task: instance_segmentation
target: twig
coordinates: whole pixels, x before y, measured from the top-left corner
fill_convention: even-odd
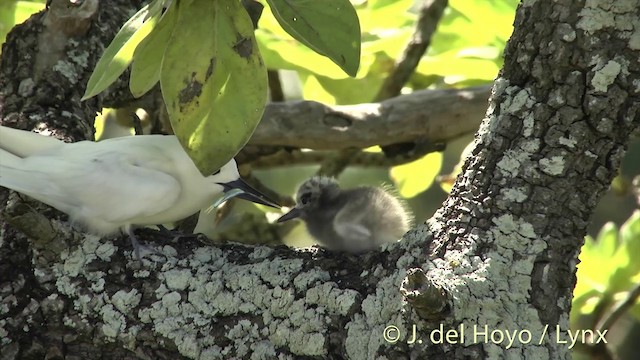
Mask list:
[[[251,164],[252,169],[270,169],[274,167],[281,167],[299,165],[306,165],[321,164],[326,162],[328,158],[335,157],[335,152],[329,151],[304,151],[296,149],[292,150],[281,149],[277,152],[271,154],[249,158],[243,157],[243,161],[238,162]],[[432,152],[443,150],[443,144],[434,144],[417,142],[415,148],[399,156],[389,157],[385,154],[381,152],[375,152],[359,151],[350,160],[349,165],[363,167],[390,167],[400,165],[414,161]]]
[[[280,78],[279,74],[277,70],[268,70],[267,74],[268,76],[268,83],[270,94],[270,98],[272,102],[280,102],[284,101],[284,95]]]
[[[600,320],[596,328],[602,333],[604,331],[610,329],[617,320],[629,309],[633,306],[640,296],[640,282],[627,294],[626,298],[619,302],[611,311],[608,315]]]
[[[401,56],[396,63],[394,68],[384,82],[375,98],[375,101],[381,101],[399,95],[403,86],[404,86],[414,72],[420,60],[428,48],[432,37],[435,32],[440,19],[444,11],[448,4],[448,0],[424,0],[420,9],[415,31],[410,41],[407,45]]]
[[[348,148],[340,151],[338,153],[328,157],[322,162],[320,167],[317,172],[317,175],[332,177],[337,177],[343,172],[345,168],[349,166],[352,160],[356,155],[360,153],[360,149],[356,148]]]

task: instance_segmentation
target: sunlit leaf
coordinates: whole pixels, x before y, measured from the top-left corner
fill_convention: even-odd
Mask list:
[[[178,15],[175,4],[171,5],[164,14],[159,22],[153,30],[137,47],[133,56],[133,63],[131,67],[130,84],[129,84],[131,93],[136,97],[140,97],[152,88],[160,79],[160,72],[163,55],[171,37]]]
[[[396,166],[390,169],[390,177],[401,195],[406,198],[411,198],[421,193],[430,187],[439,171],[442,163],[442,153],[438,152],[433,152],[417,160],[407,164]]]
[[[93,97],[104,90],[110,85],[117,80],[119,76],[123,73],[132,61],[134,52],[139,43],[149,34],[155,25],[159,14],[150,14],[148,10],[150,5],[146,5],[125,23],[107,48],[97,64],[88,82],[87,87],[83,96],[83,100]]]
[[[616,225],[612,223],[605,224],[598,234],[597,241],[587,236],[579,257],[580,261],[578,265],[577,277],[578,281],[574,290],[574,305],[582,314],[587,314],[594,309],[592,302],[600,303],[604,297],[611,298],[616,294],[629,291],[640,279],[640,266],[637,261],[639,235],[636,232],[640,226],[640,211],[636,211],[627,221],[619,231]]]
[[[348,0],[267,0],[271,11],[282,27],[294,38],[320,54],[328,57],[347,73],[352,76],[356,75],[360,61],[360,27],[356,11]]]
[[[240,148],[245,145],[260,120],[266,100],[266,70],[261,59],[255,39],[251,20],[239,1],[192,0],[178,3],[178,19],[163,58],[160,79],[161,87],[173,129],[183,146],[203,174],[211,174],[235,155]]]
[[[616,265],[615,272],[611,278],[609,287],[610,291],[625,291],[635,284],[631,279],[640,274],[640,262],[637,260],[640,253],[640,210],[636,210],[625,223],[621,226],[619,234],[619,245],[616,250],[614,255],[609,257],[607,261]]]
[[[609,279],[613,274],[615,267],[608,260],[613,252],[611,248],[607,249],[610,243],[616,244],[617,240],[617,227],[612,223],[608,223],[603,226],[598,236],[598,239],[604,239],[603,243],[594,240],[587,236],[579,257],[580,261],[578,265],[577,275],[579,280],[574,291],[574,296],[578,297],[587,292],[593,289],[602,294],[605,292],[609,284]]]

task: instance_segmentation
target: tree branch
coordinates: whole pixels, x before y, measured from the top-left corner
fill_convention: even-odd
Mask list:
[[[267,145],[326,150],[353,147],[363,148],[378,145],[385,145],[426,139],[433,143],[446,142],[476,130],[485,111],[490,91],[489,85],[459,90],[424,90],[386,100],[380,103],[339,106],[329,106],[311,101],[293,101],[282,103],[270,103],[266,109],[261,122],[250,140],[249,145]]]

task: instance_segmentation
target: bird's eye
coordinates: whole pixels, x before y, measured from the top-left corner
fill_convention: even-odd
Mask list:
[[[301,195],[300,200],[300,201],[302,205],[306,205],[310,202],[311,198],[311,194],[309,193],[305,193]]]
[[[221,170],[222,169],[218,169],[217,171],[212,174],[212,175],[216,175],[220,174]]]

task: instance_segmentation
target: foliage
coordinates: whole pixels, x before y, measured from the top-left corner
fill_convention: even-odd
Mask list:
[[[331,64],[324,58],[301,46],[280,28],[276,19],[269,13],[263,14],[256,34],[267,66],[271,68],[296,70],[302,82],[303,97],[329,104],[345,104],[364,103],[372,101],[379,88],[413,34],[417,16],[412,9],[414,0],[371,0],[355,5],[362,30],[362,43],[361,66],[355,78],[349,78],[336,66]],[[502,51],[512,30],[512,23],[517,1],[513,0],[490,1],[452,0],[449,4],[430,45],[428,53],[424,56],[408,88],[415,89],[431,86],[454,86],[459,87],[480,83],[489,83],[495,78],[502,63]]]
[[[166,12],[161,12],[166,0],[155,0],[131,18],[106,50],[87,87],[86,97],[93,96],[107,88],[127,67],[131,66],[130,89],[135,96],[142,96],[160,80],[174,130],[203,172],[208,173],[235,154],[246,142],[260,119],[265,100],[266,82],[264,69],[256,58],[261,55],[267,68],[295,70],[301,82],[303,97],[330,104],[352,104],[372,101],[412,35],[417,17],[411,0],[374,0],[355,2],[353,8],[347,0],[308,1],[269,0],[264,3],[270,11],[264,11],[255,34],[256,44],[247,28],[246,14],[236,6],[213,9],[221,0],[175,0]],[[512,30],[511,24],[517,0],[503,0],[484,2],[469,0],[451,0],[427,52],[420,63],[406,90],[430,87],[459,87],[493,81],[502,63],[502,50]],[[409,197],[416,195],[431,185],[433,176],[419,176],[412,180],[405,175],[438,171],[441,161],[438,155],[431,156],[390,171],[390,177],[403,195]],[[234,17],[244,21],[241,43],[228,20]],[[252,50],[250,62],[234,54],[234,47],[242,45]],[[206,76],[214,56],[217,60],[211,77]],[[213,13],[212,17],[203,17],[204,13]]]
[[[264,12],[256,33],[267,67],[281,69],[294,70],[300,78],[303,98],[316,100],[328,104],[350,104],[371,102],[414,32],[417,16],[412,9],[414,0],[371,0],[355,5],[362,30],[362,43],[361,66],[355,78],[348,78],[336,65],[293,40],[279,25],[275,17],[269,12]],[[484,2],[465,0],[452,0],[426,53],[407,87],[407,91],[429,87],[460,87],[493,81],[502,65],[502,51],[510,34],[517,1],[511,0]],[[440,155],[430,155],[420,160],[391,169],[390,177],[403,197],[414,197],[432,185],[434,175],[440,170],[441,159]]]
[[[602,227],[596,239],[587,236],[579,257],[580,261],[577,273],[578,282],[574,291],[573,310],[571,314],[572,325],[582,324],[581,318],[592,315],[597,318],[611,309],[616,302],[628,295],[630,290],[640,282],[640,263],[636,260],[640,252],[640,210],[636,210],[626,222],[619,229],[615,224],[609,223]],[[630,312],[640,321],[640,302],[636,301],[635,305]]]
[[[249,139],[260,119],[266,102],[266,70],[255,39],[251,19],[238,0],[173,0],[166,11],[162,12],[167,0],[155,0],[143,8],[126,23],[106,50],[90,79],[84,98],[89,98],[105,90],[133,62],[130,87],[134,95],[140,96],[159,81],[174,132],[203,174],[211,173],[229,160]],[[332,60],[349,74],[355,74],[359,65],[360,37],[357,16],[348,0],[332,0],[321,2],[302,0],[269,0],[270,5],[281,27],[299,41]]]

